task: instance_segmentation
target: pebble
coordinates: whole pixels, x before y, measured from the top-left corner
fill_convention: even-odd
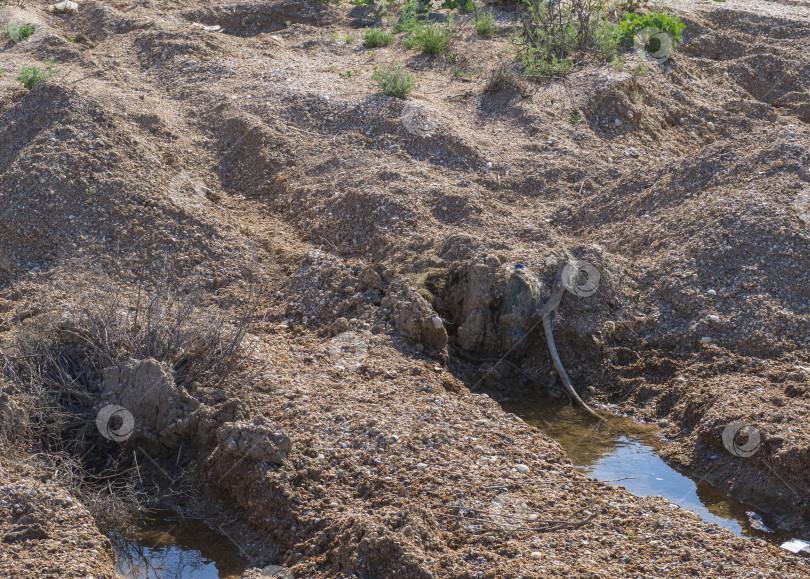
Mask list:
[[[710,322],[716,323],[720,321],[720,320],[719,316],[712,314],[713,315],[708,315],[707,318]]]
[[[707,337],[705,336],[701,338],[701,342],[704,344],[708,344],[712,342],[713,341],[711,337]]]
[[[526,465],[525,464],[517,463],[516,465],[515,463],[515,468],[519,473],[523,474],[527,474],[530,472],[530,468]]]
[[[715,130],[715,126],[713,122],[710,121],[706,123],[707,128],[711,131],[713,131]]]
[[[420,471],[423,471],[427,469],[428,467],[428,465],[420,462],[416,465],[416,469]]]
[[[474,448],[474,452],[478,454],[483,454],[484,452],[484,448],[480,445],[476,445]]]
[[[707,294],[711,296],[716,296],[717,294],[717,292],[715,290],[711,289],[707,291]]]
[[[660,428],[665,428],[669,426],[669,422],[667,419],[663,418],[661,419],[659,419],[657,423]]]

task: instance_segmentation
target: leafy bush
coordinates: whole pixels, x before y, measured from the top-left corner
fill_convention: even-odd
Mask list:
[[[442,3],[441,8],[449,9],[453,9],[457,8],[459,12],[466,13],[473,12],[475,9],[475,5],[472,0],[444,0],[443,5]]]
[[[668,34],[675,43],[682,41],[681,32],[685,29],[685,24],[676,16],[671,16],[660,12],[643,14],[635,13],[628,13],[624,14],[616,31],[616,36],[617,40],[628,48],[632,48],[634,43],[634,37],[637,32],[646,28],[654,28],[662,31]]]
[[[389,68],[386,64],[376,68],[371,78],[376,81],[382,91],[385,95],[404,99],[411,93],[415,85],[415,81],[414,76],[404,71],[401,65],[396,65]]]
[[[420,25],[410,32],[404,43],[406,48],[417,48],[426,54],[436,55],[443,51],[452,41],[454,34],[451,21],[446,25],[441,25],[437,23],[425,24]]]
[[[515,38],[520,47],[519,56],[526,72],[535,76],[548,76],[567,73],[574,67],[574,53],[596,49],[605,60],[610,60],[615,53],[617,41],[608,19],[608,11],[604,0],[562,0],[555,2],[544,0],[525,0],[526,8],[522,16],[522,24]]]
[[[365,32],[363,39],[363,44],[365,47],[372,48],[390,45],[394,39],[393,34],[386,32],[379,28],[372,28]]]
[[[55,62],[52,58],[48,63],[45,72],[39,66],[25,66],[21,68],[15,80],[28,90],[31,90],[39,82],[50,78],[59,71],[55,66]]]
[[[3,31],[2,35],[17,43],[22,42],[33,34],[35,30],[34,26],[30,24],[23,24],[15,20],[11,20]]]
[[[395,32],[400,33],[404,32],[409,33],[425,25],[428,21],[430,13],[430,7],[429,3],[424,3],[412,0],[402,6],[398,20],[394,25]]]
[[[494,15],[490,12],[484,12],[475,19],[474,22],[476,33],[480,36],[488,38],[493,36],[495,32]]]

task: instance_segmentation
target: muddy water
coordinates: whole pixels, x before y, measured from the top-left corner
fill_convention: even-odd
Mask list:
[[[247,560],[240,555],[238,547],[226,537],[198,520],[178,517],[167,511],[157,511],[138,523],[136,530],[115,540],[118,559],[118,573],[126,579],[215,579],[238,578],[248,566]]]
[[[776,529],[769,517],[702,480],[676,470],[661,459],[656,452],[665,443],[657,426],[640,424],[629,418],[609,415],[607,422],[601,423],[586,413],[568,406],[555,403],[546,398],[530,401],[506,400],[503,404],[504,409],[517,415],[527,422],[541,429],[560,444],[576,467],[582,472],[600,480],[613,480],[633,477],[611,483],[640,496],[661,496],[700,515],[704,520],[726,528],[741,536],[759,537],[778,545],[798,535],[787,530]],[[747,512],[753,512],[763,517],[764,525],[775,531],[770,533],[753,527]]]

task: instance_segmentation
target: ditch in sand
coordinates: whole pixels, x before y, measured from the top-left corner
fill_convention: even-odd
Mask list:
[[[504,409],[517,415],[530,424],[537,427],[560,444],[576,468],[586,475],[623,487],[636,496],[661,496],[699,515],[704,521],[718,525],[744,537],[758,537],[777,545],[798,537],[808,540],[799,528],[779,527],[767,514],[712,485],[703,478],[672,467],[657,454],[666,443],[657,426],[652,424],[641,424],[627,417],[602,413],[606,420],[603,424],[595,420],[583,410],[552,402],[545,398],[532,399],[510,399],[503,402]]]

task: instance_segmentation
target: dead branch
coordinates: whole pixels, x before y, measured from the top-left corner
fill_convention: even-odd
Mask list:
[[[552,332],[552,319],[558,308],[566,289],[562,281],[563,266],[561,266],[558,272],[552,289],[552,293],[548,301],[538,313],[541,316],[547,343],[554,367],[561,379],[569,395],[575,400],[588,412],[595,417],[603,421],[606,420],[590,408],[580,397],[574,389],[569,378],[566,373],[556,348]]]

